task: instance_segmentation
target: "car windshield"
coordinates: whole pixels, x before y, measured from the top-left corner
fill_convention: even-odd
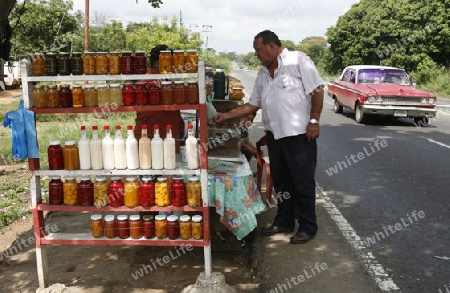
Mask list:
[[[410,85],[410,82],[408,76],[404,70],[398,69],[383,69],[363,69],[359,70],[358,75],[358,83],[363,84],[372,84],[391,83],[403,85]]]

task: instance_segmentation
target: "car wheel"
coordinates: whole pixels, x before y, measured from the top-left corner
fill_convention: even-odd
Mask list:
[[[337,113],[343,113],[343,106],[339,104],[338,100],[337,99],[336,97],[334,100],[334,112]]]
[[[429,118],[427,117],[419,118],[421,117],[415,117],[414,120],[414,124],[418,126],[424,126],[428,124],[429,122]]]
[[[355,119],[357,123],[364,123],[366,119],[366,115],[363,113],[362,108],[359,104],[358,104],[355,109]]]

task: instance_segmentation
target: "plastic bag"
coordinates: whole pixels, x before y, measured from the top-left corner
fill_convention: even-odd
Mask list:
[[[216,117],[217,119],[218,115],[218,114],[212,102],[214,96],[214,92],[207,100],[206,108],[207,112],[207,116],[208,122],[213,122]]]
[[[7,112],[3,124],[4,127],[10,127],[11,129],[12,153],[13,157],[22,160],[26,158],[39,158],[35,125],[34,112],[24,109],[24,100],[21,100],[19,106],[19,110]]]

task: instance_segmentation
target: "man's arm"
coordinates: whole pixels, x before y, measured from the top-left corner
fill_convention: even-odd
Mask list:
[[[228,112],[224,113],[218,113],[218,117],[214,120],[215,122],[216,123],[220,123],[225,121],[229,119],[237,118],[241,118],[246,116],[257,111],[259,108],[256,106],[255,106],[248,103],[245,104],[240,106]]]
[[[310,119],[315,119],[319,121],[323,106],[323,103],[324,91],[322,86],[319,86],[319,87],[315,89],[311,95],[311,104]],[[319,123],[308,123],[307,128],[306,135],[308,139],[308,141],[310,141],[319,137],[320,133],[320,127]]]

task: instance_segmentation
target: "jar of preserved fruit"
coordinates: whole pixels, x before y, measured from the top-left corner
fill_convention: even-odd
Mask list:
[[[133,84],[129,82],[125,82],[127,83],[123,83],[122,93],[123,103],[126,106],[130,106],[135,105],[136,101],[135,90]]]
[[[84,87],[85,107],[97,107],[98,105],[98,100],[97,89],[95,89],[95,84],[91,83],[87,83]]]
[[[158,239],[162,239],[167,238],[167,220],[166,215],[156,215],[155,218],[155,235]]]
[[[159,71],[161,74],[165,74],[173,72],[172,71],[172,58],[171,51],[169,50],[164,50],[160,52],[159,59]]]
[[[136,177],[132,176],[126,178],[126,182],[124,186],[124,202],[125,206],[131,208],[135,207],[139,205],[139,185],[136,180]]]
[[[73,75],[79,75],[83,74],[83,70],[82,53],[78,52],[73,52],[69,58],[70,72]]]
[[[190,239],[192,236],[192,226],[191,217],[188,215],[184,215],[180,216],[180,224],[179,222],[180,228],[180,237],[185,240]]]
[[[144,215],[143,218],[143,236],[147,239],[154,238],[155,236],[155,223],[153,215]]]
[[[133,74],[134,70],[134,56],[133,56],[131,51],[123,51],[121,55],[121,73],[124,74]]]
[[[147,90],[146,83],[144,82],[136,82],[135,87],[135,93],[136,105],[146,105],[147,103]]]
[[[62,84],[60,87],[59,92],[60,107],[68,108],[73,106],[72,92],[69,84]]]
[[[77,191],[78,203],[83,206],[88,206],[93,205],[94,199],[93,195],[94,191],[94,187],[92,181],[91,181],[89,176],[82,176],[80,181],[77,186]]]
[[[102,176],[97,176],[94,183],[94,205],[97,207],[102,207],[107,206],[108,202],[107,197],[107,187],[106,178]]]
[[[187,86],[185,90],[185,98],[187,103],[190,104],[198,104],[199,102],[199,93],[198,82],[195,80],[189,80]]]
[[[58,68],[56,54],[51,52],[50,52],[45,55],[45,72],[47,76],[56,76],[58,72]]]
[[[173,206],[180,207],[186,205],[186,187],[182,177],[174,177],[171,186],[171,202]]]
[[[57,175],[53,175],[49,183],[49,204],[52,205],[60,205],[64,203],[64,192],[63,183],[61,179],[61,176]]]
[[[102,84],[98,84],[97,88],[98,106],[102,107],[106,107],[110,105],[110,89],[109,89],[107,84],[105,83],[100,83]]]
[[[36,108],[46,108],[48,104],[47,97],[44,86],[40,84],[37,84],[33,86],[32,95],[34,99],[34,103]]]
[[[197,53],[197,52],[198,51],[190,49],[192,50],[187,50],[186,61],[186,66],[185,64],[186,72],[189,73],[196,73],[198,70],[198,65],[199,59]]]
[[[158,177],[157,181],[155,185],[155,204],[158,206],[162,207],[169,206],[171,203],[168,185],[166,177]]]
[[[85,100],[84,89],[82,88],[82,84],[73,84],[72,87],[72,93],[73,107],[79,108],[85,106]]]
[[[172,91],[173,103],[179,105],[185,104],[185,88],[184,81],[182,80],[176,80],[172,85]]]
[[[77,170],[80,168],[79,159],[79,151],[75,141],[66,141],[64,146],[63,148],[64,168],[66,170]]]
[[[49,170],[63,170],[64,168],[64,164],[63,149],[61,146],[60,141],[51,141],[47,150],[49,166]]]
[[[147,57],[145,52],[143,51],[137,51],[135,52],[134,61],[134,73],[137,74],[146,74],[147,72]]]
[[[180,226],[178,221],[178,217],[175,215],[169,215],[167,218],[167,230],[168,238],[172,240],[178,239],[180,236]]]
[[[199,240],[203,238],[203,217],[200,215],[194,215],[192,218],[192,238]]]
[[[173,104],[172,89],[172,82],[170,81],[162,81],[161,84],[160,92],[160,96],[161,100],[160,101],[162,105],[171,105]]]
[[[161,103],[160,98],[160,89],[158,81],[157,81],[154,80],[147,83],[147,100],[148,104],[153,105],[158,105]]]
[[[142,237],[143,233],[142,222],[139,215],[130,215],[129,219],[130,231],[130,237],[133,239],[138,239]]]
[[[193,207],[197,207],[201,206],[201,184],[198,178],[196,177],[192,177],[188,179],[190,180],[189,181],[186,186],[187,192],[187,202],[189,206]]]
[[[32,75],[35,76],[44,76],[45,74],[45,59],[43,54],[39,53],[35,53],[32,60],[31,67]]]
[[[124,205],[124,186],[122,182],[120,177],[112,177],[110,182],[108,186],[108,197],[109,205],[113,207],[119,207]]]
[[[58,72],[59,75],[69,75],[70,71],[69,57],[69,53],[67,52],[61,52],[58,56],[57,58]]]
[[[109,73],[113,75],[116,75],[121,73],[121,60],[120,53],[118,52],[111,52],[109,58]]]
[[[64,200],[64,204],[67,205],[75,205],[78,203],[77,192],[77,183],[74,176],[70,175],[65,178],[65,180],[63,184]]]
[[[83,63],[83,73],[86,75],[94,75],[95,73],[96,67],[96,63],[95,54],[92,52],[85,52],[82,59]]]
[[[103,237],[104,235],[104,229],[103,224],[102,215],[98,214],[94,214],[89,218],[91,219],[90,224],[91,226],[92,236],[97,238],[99,237]]]
[[[122,106],[123,103],[122,88],[120,83],[111,83],[109,89],[109,100],[111,105],[118,106]]]
[[[139,191],[139,204],[143,207],[150,207],[155,205],[155,185],[152,181],[152,177],[143,176],[141,184],[140,182]]]
[[[109,238],[113,238],[117,237],[117,232],[115,219],[114,215],[105,215],[104,220],[104,232],[106,237]]]
[[[106,52],[98,52],[96,58],[96,74],[103,75],[108,74],[109,72],[109,58]]]
[[[119,238],[124,239],[129,238],[130,236],[130,230],[129,221],[127,215],[118,215],[117,218],[116,228],[117,228]]]
[[[55,108],[59,108],[60,106],[60,100],[58,90],[56,84],[49,84],[46,92],[47,96],[48,107]]]
[[[174,50],[174,53],[172,57],[173,65],[173,72],[176,73],[185,73],[185,54],[184,50]]]

